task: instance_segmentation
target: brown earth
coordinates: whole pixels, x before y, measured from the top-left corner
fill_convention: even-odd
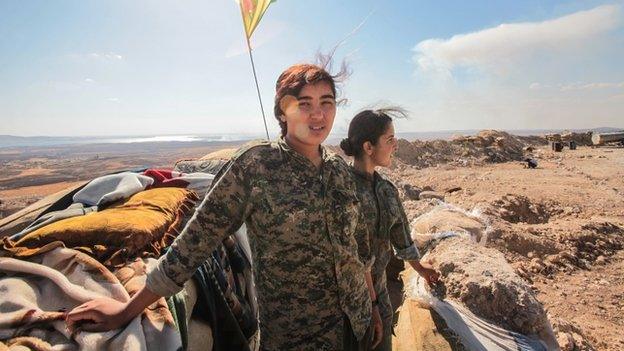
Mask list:
[[[81,145],[40,148],[17,148],[0,150],[0,218],[8,216],[46,196],[85,180],[89,180],[102,175],[120,171],[147,168],[171,168],[177,160],[198,157],[217,150],[239,146],[243,142],[229,142],[213,143],[154,143]]]
[[[494,131],[485,131],[474,137],[457,137],[451,141],[413,142],[401,141],[395,167],[387,173],[405,194],[404,203],[410,220],[429,211],[438,203],[436,199],[418,200],[420,192],[430,189],[448,203],[481,216],[488,223],[485,246],[500,251],[520,276],[533,287],[546,310],[563,349],[596,350],[624,350],[624,274],[624,157],[624,148],[580,148],[556,153],[551,151],[544,137],[518,137]],[[196,158],[219,149],[236,147],[236,143],[187,146],[189,145],[91,146],[79,151],[71,147],[21,150],[0,150],[0,217],[16,211],[48,194],[77,182],[115,171],[147,167],[171,167],[177,159]],[[400,299],[400,282],[394,278],[390,284],[395,302]],[[524,168],[525,157],[534,157],[539,164],[537,169]]]
[[[593,148],[587,147],[556,153],[544,145],[535,147],[531,154],[539,163],[538,169],[527,169],[520,160],[528,154],[514,156],[511,161],[493,164],[488,162],[476,163],[468,156],[466,162],[451,161],[434,167],[421,168],[422,159],[412,158],[416,165],[409,164],[410,159],[399,159],[393,170],[387,173],[406,194],[405,188],[412,190],[412,197],[405,195],[404,202],[410,220],[430,211],[437,204],[436,200],[415,200],[413,194],[428,188],[443,194],[446,202],[481,216],[488,222],[486,245],[501,252],[519,275],[532,285],[545,308],[563,349],[596,350],[624,350],[624,334],[620,333],[624,325],[624,250],[624,148]],[[444,191],[453,188],[451,194]]]

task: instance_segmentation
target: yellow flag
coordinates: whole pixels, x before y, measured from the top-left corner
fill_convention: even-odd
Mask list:
[[[271,3],[277,0],[239,0],[239,2],[247,39],[251,38],[254,31],[257,26]]]

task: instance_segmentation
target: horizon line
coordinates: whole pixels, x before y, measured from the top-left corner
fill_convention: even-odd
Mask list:
[[[165,133],[143,134],[136,134],[86,135],[26,135],[0,134],[0,137],[27,138],[129,138],[170,136],[168,137],[179,136],[177,137],[186,136],[191,137],[229,135],[246,136],[250,137],[263,135],[263,133],[235,132],[224,132],[220,133]],[[467,132],[471,132],[487,130],[495,130],[513,133],[515,131],[529,132],[533,131],[537,132],[556,131],[584,132],[602,129],[624,130],[624,127],[598,126],[600,127],[582,128],[518,128],[514,129],[500,128],[482,128],[460,129],[427,130],[425,131],[405,131],[397,132],[396,135],[405,134],[443,133]],[[336,132],[336,134],[343,135],[347,132]],[[327,137],[330,138],[331,134]]]

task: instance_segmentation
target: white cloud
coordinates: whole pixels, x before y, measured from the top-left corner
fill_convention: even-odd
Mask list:
[[[93,83],[94,81],[93,79],[89,78],[85,78],[84,81],[86,83]]]
[[[108,52],[110,53],[92,53],[88,54],[88,57],[95,59],[108,60],[122,60],[123,56],[119,54],[112,52]]]
[[[529,90],[537,90],[556,89],[562,92],[577,91],[599,90],[608,89],[624,89],[624,82],[596,82],[588,83],[578,82],[552,85],[536,82],[529,84]]]
[[[414,49],[414,60],[418,68],[425,72],[442,73],[446,75],[450,74],[455,67],[474,67],[485,68],[495,66],[504,66],[540,52],[549,52],[578,47],[593,40],[597,37],[618,27],[622,22],[620,5],[603,5],[590,10],[582,11],[561,17],[540,22],[530,22],[505,24],[471,33],[455,35],[449,39],[427,39],[417,44]]]
[[[107,101],[112,102],[119,102],[120,100],[119,98],[113,97],[111,98],[107,98]]]
[[[545,88],[545,86],[544,85],[540,83],[535,82],[531,84],[530,83],[529,89],[533,90],[537,90]]]
[[[126,58],[122,55],[114,52],[106,52],[102,53],[96,52],[92,52],[90,53],[75,53],[67,54],[65,57],[75,62],[104,62],[102,63],[109,62],[121,62]]]
[[[587,84],[575,83],[562,85],[560,88],[561,91],[569,91],[586,90],[609,89],[619,89],[624,88],[624,81],[619,83],[585,83]]]

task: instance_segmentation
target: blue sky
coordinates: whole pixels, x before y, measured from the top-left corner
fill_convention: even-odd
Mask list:
[[[327,51],[364,21],[362,27],[337,50],[336,60],[347,59],[353,72],[341,91],[349,102],[339,110],[334,130],[337,134],[344,131],[350,117],[361,108],[396,103],[411,111],[411,119],[397,122],[399,132],[494,128],[498,129],[624,127],[624,1],[433,1],[279,0],[270,7],[254,36],[254,53],[270,131],[275,135],[279,129],[272,115],[274,84],[279,73],[290,64],[313,60],[317,50]],[[233,0],[192,1],[188,0],[24,1],[0,0],[0,134],[25,135],[104,135],[241,133],[262,134],[263,127],[245,45],[239,10]]]

